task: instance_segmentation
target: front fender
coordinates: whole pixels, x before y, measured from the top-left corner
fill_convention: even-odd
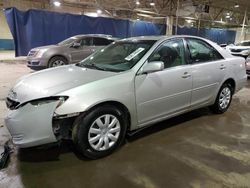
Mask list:
[[[98,81],[83,85],[69,90],[58,94],[62,96],[69,96],[66,102],[55,110],[58,115],[64,115],[81,112],[85,112],[97,105],[104,102],[108,102],[112,101],[121,103],[127,108],[130,114],[132,127],[136,126],[137,124],[136,105],[134,89],[134,84],[133,77],[127,75],[129,74],[122,75],[118,75],[114,80],[114,77],[108,78]]]

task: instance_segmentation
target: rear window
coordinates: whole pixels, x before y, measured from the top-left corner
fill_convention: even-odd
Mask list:
[[[186,39],[190,55],[190,59],[191,59],[193,63],[198,63],[214,61],[218,60],[223,59],[223,58],[219,52],[213,47],[204,41],[203,41],[199,39],[193,39],[189,38],[191,39]]]

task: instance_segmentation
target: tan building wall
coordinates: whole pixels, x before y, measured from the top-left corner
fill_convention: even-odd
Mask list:
[[[9,29],[8,25],[6,21],[5,15],[4,15],[3,11],[0,11],[0,39],[13,39],[12,35]]]

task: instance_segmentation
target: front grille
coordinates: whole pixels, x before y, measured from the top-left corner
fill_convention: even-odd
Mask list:
[[[239,54],[232,54],[233,56],[240,57],[245,57],[243,55]]]
[[[37,51],[33,50],[31,50],[28,55],[29,56],[34,56],[35,55]]]
[[[6,98],[6,104],[7,108],[12,109],[10,110],[16,109],[16,108],[20,103],[9,98]]]
[[[243,50],[241,49],[231,49],[231,52],[241,52]]]

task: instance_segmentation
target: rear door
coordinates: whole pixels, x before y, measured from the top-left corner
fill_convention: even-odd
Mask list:
[[[221,83],[225,77],[227,65],[225,60],[216,49],[206,42],[200,39],[192,38],[186,38],[188,52],[189,56],[189,60],[192,65],[192,75],[193,83],[192,90],[191,107],[205,106],[206,104],[211,103],[216,95]]]

